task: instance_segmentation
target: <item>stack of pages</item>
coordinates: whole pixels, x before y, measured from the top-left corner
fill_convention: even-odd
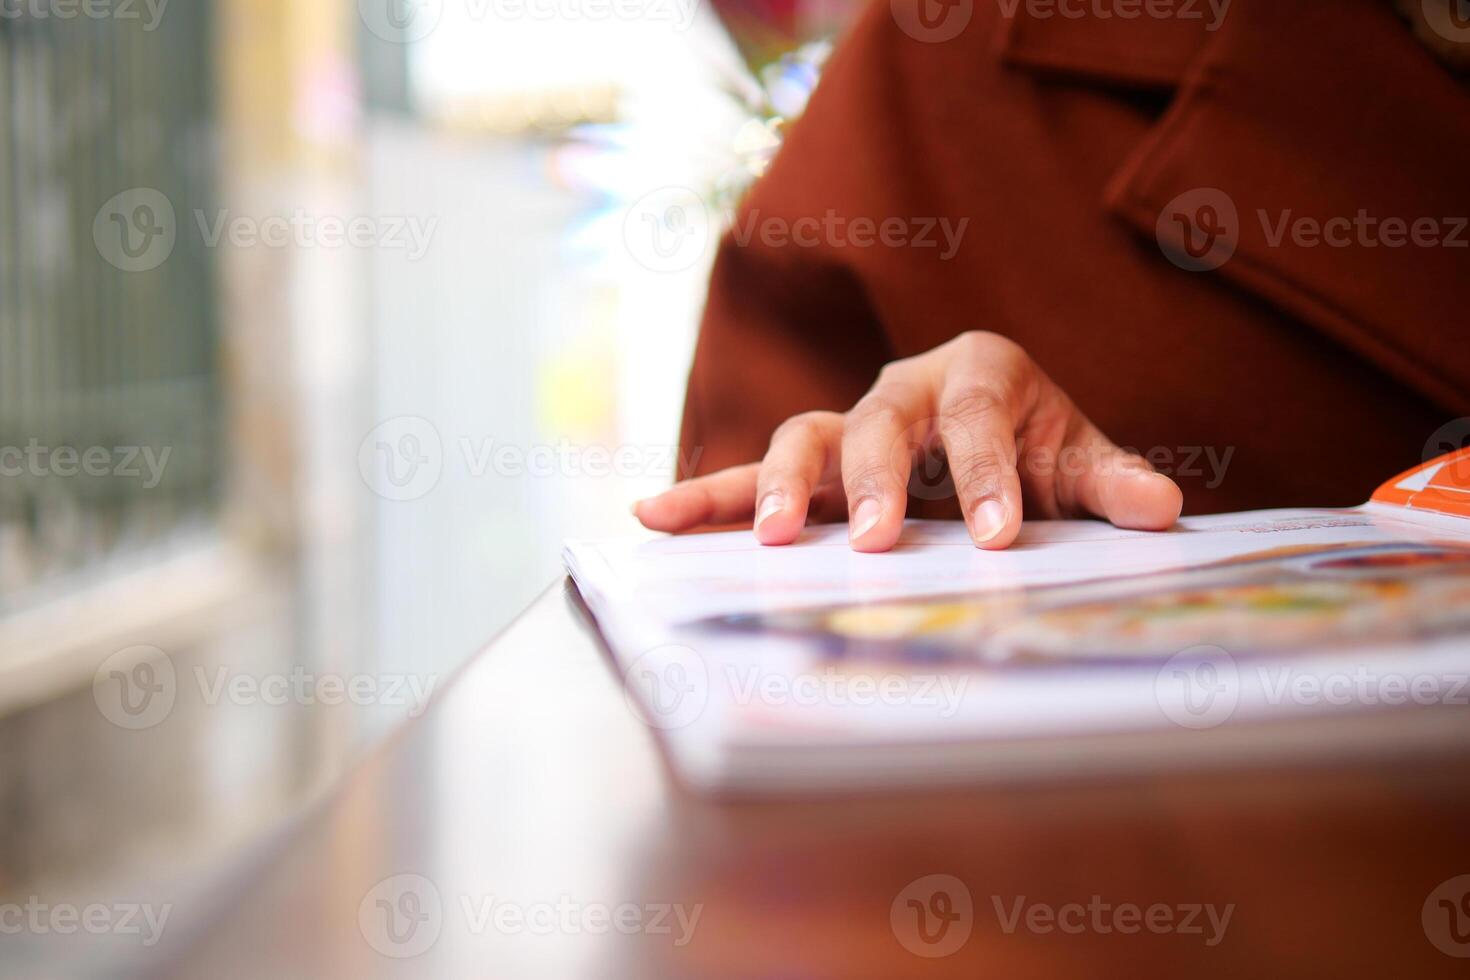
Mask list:
[[[763,547],[746,531],[635,541],[571,541],[564,559],[615,658],[631,708],[660,733],[673,767],[690,786],[709,792],[790,792],[1042,776],[1166,765],[1260,762],[1309,753],[1351,754],[1441,744],[1470,736],[1470,452],[1461,450],[1390,480],[1362,508],[1261,511],[1184,519],[1168,533],[1131,532],[1090,521],[1027,522],[1016,545],[1002,553],[978,550],[960,523],[910,521],[897,548],[886,554],[854,554],[842,525],[811,528],[790,547]]]

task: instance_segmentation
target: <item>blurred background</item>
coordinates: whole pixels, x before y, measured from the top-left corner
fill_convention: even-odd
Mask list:
[[[177,931],[207,917],[210,884],[250,866],[368,748],[406,718],[559,574],[563,538],[635,532],[628,505],[673,479],[683,385],[718,227],[802,108],[854,0],[312,0],[0,0],[0,746],[0,909],[77,905],[116,894],[169,896]],[[117,975],[143,950],[132,936],[28,934],[0,916],[0,975]]]

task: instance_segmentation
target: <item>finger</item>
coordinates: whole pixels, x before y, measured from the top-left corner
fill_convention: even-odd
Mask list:
[[[1109,521],[1118,527],[1141,530],[1165,530],[1176,522],[1182,510],[1183,493],[1170,477],[1159,473],[1142,457],[1121,450],[1090,423],[1086,423],[1082,436],[1062,452],[1058,491],[1059,499],[1073,501],[1075,506]],[[1065,458],[1070,451],[1075,461],[1068,464]]]
[[[930,396],[926,382],[915,375],[891,377],[881,380],[846,416],[840,454],[842,480],[848,501],[850,546],[861,552],[879,552],[891,549],[901,533],[907,500],[907,485],[912,464],[913,446],[924,434],[910,431],[929,414]]]
[[[755,485],[759,464],[752,463],[731,468],[683,482],[658,495],[635,503],[633,512],[643,525],[654,531],[678,532],[704,525],[715,525],[747,522],[752,518]]]
[[[812,496],[819,486],[835,474],[835,462],[843,428],[842,416],[833,412],[812,412],[796,416],[781,425],[773,435],[769,450],[759,468],[755,496],[755,535],[763,545],[788,545],[797,538],[806,523]]]
[[[988,550],[1001,550],[1012,544],[1019,533],[1022,520],[1022,489],[1016,466],[1016,420],[1006,395],[993,376],[968,372],[947,380],[941,397],[938,426],[963,514],[975,545]]]

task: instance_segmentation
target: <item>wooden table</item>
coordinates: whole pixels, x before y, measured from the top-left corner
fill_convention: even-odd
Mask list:
[[[568,586],[553,588],[452,682],[431,709],[371,757],[236,894],[213,926],[168,964],[168,975],[183,977],[687,977],[1465,976],[1470,962],[1441,952],[1431,940],[1470,957],[1470,903],[1459,917],[1462,945],[1450,931],[1450,909],[1433,902],[1427,928],[1420,915],[1436,886],[1470,869],[1470,758],[1456,753],[1416,761],[991,787],[937,794],[724,804],[690,796],[666,772],[653,735],[629,712],[614,674]],[[1232,907],[1223,935],[1201,910],[1181,932],[1193,906]],[[928,946],[917,930],[919,908],[926,909]]]

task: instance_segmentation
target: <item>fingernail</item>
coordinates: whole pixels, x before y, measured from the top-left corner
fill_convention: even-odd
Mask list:
[[[874,528],[882,518],[882,506],[879,500],[872,498],[867,498],[859,503],[852,517],[850,533],[850,541],[860,539]]]
[[[990,499],[982,502],[974,510],[972,519],[973,533],[976,543],[984,543],[996,537],[1004,528],[1007,521],[1007,509],[999,500]]]
[[[763,497],[758,508],[754,527],[759,528],[766,520],[782,511],[784,507],[784,496],[778,491],[773,491]]]

